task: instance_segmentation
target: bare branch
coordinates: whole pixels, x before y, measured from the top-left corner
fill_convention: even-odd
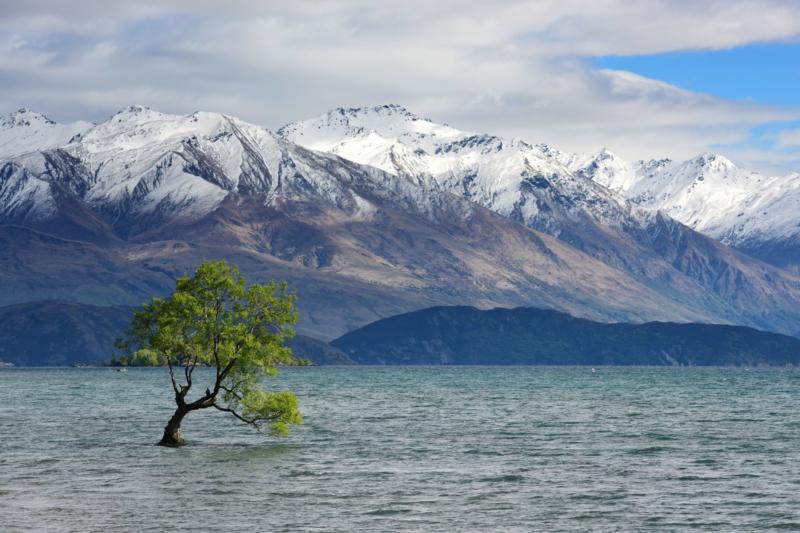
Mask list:
[[[211,407],[214,405],[215,398],[215,394],[211,393],[212,394],[206,394],[186,406],[190,410],[196,410]]]
[[[218,384],[220,381],[220,363],[218,351],[218,338],[215,334],[214,338],[213,353],[215,363],[216,381]]]
[[[225,412],[231,413],[239,420],[248,424],[256,426],[262,422],[267,422],[272,421],[277,419],[279,417],[277,415],[272,417],[257,417],[250,419],[244,417],[232,409],[230,408],[220,406],[215,403],[211,406],[219,410]]]
[[[220,385],[220,389],[230,394],[240,401],[243,401],[243,397],[233,389]]]
[[[238,359],[234,358],[226,366],[220,375],[217,381],[217,384],[220,385],[224,380],[227,376],[227,375],[236,363]]]
[[[198,361],[198,356],[196,353],[193,357],[193,359],[190,367],[186,367],[188,368],[187,375],[187,381],[190,387],[192,383],[192,375]]]
[[[180,395],[180,391],[178,387],[177,383],[175,379],[173,368],[171,361],[171,357],[167,356],[167,360],[169,371],[171,381],[173,389],[177,397]]]

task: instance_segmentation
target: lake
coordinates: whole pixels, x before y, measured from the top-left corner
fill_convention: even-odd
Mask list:
[[[174,407],[168,377],[164,369],[131,369],[127,374],[108,369],[0,369],[0,529],[4,531],[457,531],[684,530],[751,531],[757,529],[800,530],[800,369],[671,368],[581,367],[311,367],[284,369],[268,386],[297,391],[306,423],[285,439],[265,438],[222,412],[190,413],[182,429],[188,445],[177,450],[154,447]]]

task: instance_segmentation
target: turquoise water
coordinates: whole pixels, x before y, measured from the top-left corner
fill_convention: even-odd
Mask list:
[[[486,367],[319,368],[286,369],[269,385],[298,391],[306,423],[286,439],[265,439],[220,412],[192,413],[183,426],[188,446],[173,450],[154,446],[172,409],[169,383],[163,369],[137,369],[124,374],[108,369],[0,369],[0,531],[490,531],[649,530],[749,531],[765,529],[800,530],[800,371],[791,369],[621,368]]]

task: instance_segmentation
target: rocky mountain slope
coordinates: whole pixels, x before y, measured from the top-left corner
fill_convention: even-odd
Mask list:
[[[706,306],[714,306],[713,300],[743,311],[752,305],[772,307],[776,293],[770,288],[775,280],[791,293],[796,293],[798,278],[722,246],[658,211],[629,200],[621,193],[636,180],[636,173],[607,150],[595,157],[572,156],[545,145],[532,145],[523,141],[461,131],[414,115],[398,105],[364,108],[339,108],[315,118],[290,124],[277,131],[282,137],[310,148],[336,154],[362,164],[376,166],[400,178],[440,188],[466,198],[501,215],[556,237],[615,269],[623,271],[660,293],[704,295]],[[767,322],[753,316],[755,325],[770,327]],[[791,313],[792,303],[777,304]]]
[[[800,365],[800,339],[741,327],[700,324],[649,323],[643,324],[610,324],[578,319],[557,311],[527,308],[482,310],[458,306],[430,308],[380,320],[343,336],[331,342],[361,364],[416,364],[443,365],[454,364],[643,365],[699,366],[704,365]]]
[[[411,156],[392,159],[408,172],[377,161],[356,161],[298,146],[288,127],[278,135],[230,116],[206,112],[177,117],[134,105],[50,148],[35,144],[0,160],[0,263],[5,304],[59,298],[100,305],[133,305],[170,289],[174,277],[191,271],[202,259],[223,257],[237,263],[249,279],[286,278],[300,295],[301,331],[327,340],[380,317],[438,304],[551,307],[598,320],[692,320],[743,323],[783,331],[798,331],[799,278],[736,253],[670,219],[636,209],[627,200],[569,169],[565,155],[545,147],[458,134],[405,116],[404,121],[422,129]],[[459,171],[415,172],[451,159]],[[405,112],[391,107],[392,118]],[[416,168],[415,156],[426,163]]]

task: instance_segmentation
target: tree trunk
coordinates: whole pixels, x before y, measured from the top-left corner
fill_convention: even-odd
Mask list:
[[[179,407],[170,419],[166,426],[161,440],[158,444],[161,446],[176,447],[180,446],[184,444],[184,440],[181,435],[180,429],[182,420],[189,410]]]

